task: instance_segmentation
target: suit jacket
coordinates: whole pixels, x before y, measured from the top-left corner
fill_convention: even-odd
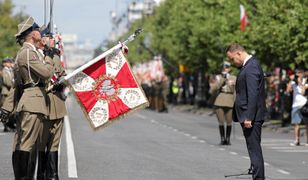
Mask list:
[[[67,114],[65,103],[65,101],[62,96],[64,95],[60,94],[64,92],[55,91],[57,92],[50,92],[48,93],[49,109],[49,118],[50,120],[54,120],[62,118]],[[53,61],[54,63],[54,72],[59,78],[66,75],[65,71],[62,65],[61,64],[60,58],[58,55],[54,55]],[[50,84],[51,86],[51,83]]]
[[[37,83],[43,83],[53,75],[53,63],[51,58],[46,58],[44,63],[41,58],[38,51],[34,47],[27,43],[24,43],[23,46],[17,55],[16,61],[22,81],[24,85],[28,84]],[[46,94],[45,87],[31,87],[24,89],[23,93],[17,106],[17,112],[26,111],[28,112],[39,113],[46,115],[48,115],[48,112],[46,100]]]
[[[246,119],[254,121],[264,121],[265,117],[266,110],[265,101],[264,76],[262,69],[259,64],[255,57],[251,57],[241,69],[237,77],[236,84],[236,97],[233,109],[233,121],[243,123]]]

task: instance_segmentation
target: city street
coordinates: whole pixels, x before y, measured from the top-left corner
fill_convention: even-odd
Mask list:
[[[183,112],[171,107],[168,113],[158,113],[148,110],[143,110],[135,112],[105,128],[93,131],[86,120],[74,98],[69,97],[67,103],[69,114],[65,121],[65,126],[61,141],[59,173],[62,180],[70,179],[93,180],[198,180],[251,179],[248,175],[225,177],[225,175],[232,175],[246,173],[250,165],[245,143],[240,126],[236,125],[232,133],[231,146],[224,146],[218,145],[219,141],[218,124],[215,116],[209,116],[207,112],[203,115]],[[266,180],[307,180],[308,158],[308,147],[303,145],[299,147],[292,147],[288,144],[293,141],[293,134],[275,133],[266,129],[262,135],[262,143],[265,162]],[[11,164],[11,154],[13,133],[3,133],[1,124],[0,143],[0,156],[1,160],[0,171],[0,180],[6,180],[14,179]],[[302,142],[306,141],[303,136]]]

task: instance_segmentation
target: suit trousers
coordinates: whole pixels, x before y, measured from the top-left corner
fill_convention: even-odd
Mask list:
[[[265,179],[264,166],[264,162],[261,145],[261,136],[263,120],[262,122],[255,121],[257,122],[253,122],[252,128],[244,128],[244,124],[242,122],[241,124],[246,142],[247,147],[249,156],[250,157],[252,172],[252,176],[254,180],[263,180]]]
[[[12,151],[18,150],[23,151],[30,152],[36,148],[35,146],[39,136],[39,132],[41,131],[42,125],[42,121],[46,117],[42,114],[23,111],[18,113],[20,114],[19,115],[16,122],[16,131],[14,139],[14,147],[13,145],[14,150]]]
[[[63,128],[63,124],[64,118],[58,118],[60,119],[51,120],[47,119],[43,121],[43,127],[40,133],[39,150],[40,151],[44,151],[51,152],[58,151],[60,141]]]

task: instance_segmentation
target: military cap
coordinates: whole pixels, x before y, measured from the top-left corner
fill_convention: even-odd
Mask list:
[[[39,28],[40,33],[42,37],[51,36],[52,34],[50,31],[50,30],[49,26],[50,28],[50,24],[46,25],[48,26],[44,25]]]
[[[231,63],[226,61],[224,61],[223,66],[226,67],[230,67],[231,65]]]
[[[7,63],[5,62],[11,63],[15,62],[13,60],[13,58],[4,58],[2,61],[2,63]]]
[[[32,31],[37,29],[39,28],[38,24],[34,22],[34,20],[30,15],[28,18],[19,24],[18,25],[18,31],[16,35],[15,33],[15,36],[16,38],[20,36],[27,31],[30,30]]]

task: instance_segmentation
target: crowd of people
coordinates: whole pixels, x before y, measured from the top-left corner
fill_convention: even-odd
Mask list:
[[[232,101],[232,95],[233,91],[227,93],[230,98],[223,97],[224,100],[231,99],[229,103],[223,100],[223,103],[228,103],[221,105],[220,100],[222,95],[218,96],[220,91],[224,92],[227,87],[224,80],[229,78],[229,73],[232,77],[237,74],[231,72],[231,64],[228,62],[224,62],[222,68],[222,72],[218,74],[205,74],[201,77],[197,75],[184,73],[176,78],[166,76],[161,80],[153,80],[146,83],[140,82],[150,102],[150,109],[155,110],[158,112],[167,112],[168,106],[167,104],[173,105],[188,104],[203,107],[212,108],[216,113],[222,110],[218,107],[223,107],[225,116],[222,116],[218,115],[219,125],[219,130],[221,138],[220,144],[230,144],[229,140],[225,143],[225,139],[229,139],[228,135],[231,131],[232,122],[232,117],[230,117],[231,112],[227,112],[228,108],[232,109],[234,101]],[[294,145],[299,145],[300,125],[304,124],[308,133],[307,118],[297,115],[300,108],[306,103],[308,95],[308,70],[299,66],[293,70],[291,69],[277,67],[273,68],[270,72],[264,73],[266,94],[266,105],[267,111],[266,116],[266,120],[278,120],[283,128],[291,125],[295,127],[295,141]],[[220,120],[225,117],[227,124],[224,131],[223,129],[222,120]],[[295,112],[294,107],[296,107],[297,113]],[[297,101],[301,101],[298,105]],[[293,119],[299,119],[296,121]]]

